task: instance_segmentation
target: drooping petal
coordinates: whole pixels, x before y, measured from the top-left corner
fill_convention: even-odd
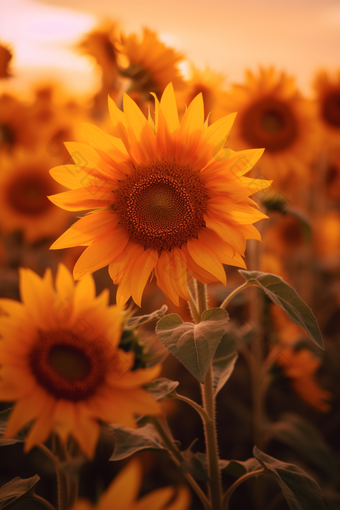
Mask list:
[[[124,249],[128,242],[128,238],[125,232],[122,228],[117,227],[117,228],[110,232],[106,232],[96,239],[82,254],[78,260],[74,268],[74,277],[76,280],[81,278],[84,274],[95,271],[111,263],[117,256]]]
[[[85,216],[76,222],[63,234],[53,243],[50,249],[59,249],[82,245],[85,246],[89,245],[94,239],[104,234],[114,230],[118,223],[119,217],[110,209],[108,210],[98,211]]]
[[[207,270],[225,285],[226,285],[226,275],[222,264],[217,254],[215,254],[213,250],[202,244],[199,240],[195,239],[190,239],[187,244],[188,251],[195,262],[200,266],[207,269]]]

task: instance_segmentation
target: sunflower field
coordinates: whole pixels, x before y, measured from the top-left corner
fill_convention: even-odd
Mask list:
[[[340,506],[340,67],[339,55],[340,9],[336,2],[267,3],[242,0],[238,6],[174,0],[174,4],[130,1],[118,6],[99,0],[0,0],[0,509],[27,510],[338,510]]]

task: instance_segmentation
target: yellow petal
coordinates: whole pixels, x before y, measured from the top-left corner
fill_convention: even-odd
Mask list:
[[[84,188],[69,191],[53,195],[48,197],[49,200],[60,208],[70,211],[76,211],[100,208],[102,209],[113,204],[112,187],[109,185],[99,180],[100,184],[92,182]]]
[[[193,99],[183,116],[180,129],[181,133],[190,134],[197,130],[202,130],[204,122],[204,108],[202,92]]]
[[[142,471],[140,463],[135,459],[133,459],[121,470],[109,487],[102,496],[98,506],[98,510],[107,510],[113,508],[116,510],[126,510],[131,507],[137,497],[141,485]],[[152,506],[148,509],[151,510]]]
[[[171,133],[180,127],[177,108],[176,100],[174,91],[172,83],[168,84],[163,93],[160,104],[161,109],[167,121],[170,133]]]
[[[86,273],[93,272],[111,263],[120,252],[124,249],[128,242],[128,238],[124,229],[118,227],[111,232],[107,233],[107,232],[95,240],[82,254],[78,260],[74,268],[73,275],[76,280],[82,278]]]
[[[207,227],[212,230],[217,234],[225,241],[227,242],[237,250],[240,254],[244,255],[246,244],[245,238],[242,234],[239,229],[231,224],[229,224],[222,220],[207,213],[204,217],[205,222]]]
[[[26,307],[30,315],[38,326],[45,330],[48,327],[53,303],[54,293],[54,289],[50,285],[50,283],[45,281],[32,271],[28,269],[21,268],[19,269],[20,275],[20,292],[22,300]]]
[[[119,376],[117,379],[117,374],[108,374],[107,379],[110,384],[116,388],[120,388],[125,389],[133,388],[144,385],[145,383],[149,382],[158,377],[161,371],[161,366],[160,364],[150,368],[140,369],[135,370],[126,372],[121,378]]]
[[[57,272],[56,277],[56,288],[60,298],[64,299],[67,298],[72,303],[73,294],[75,285],[73,280],[72,275],[63,263],[59,263]]]
[[[45,398],[43,398],[43,392],[37,390],[16,402],[15,406],[10,414],[6,427],[6,430],[4,436],[7,438],[15,437],[17,433],[21,431],[24,426],[37,418],[40,414],[45,404]]]
[[[187,247],[190,254],[193,259],[197,264],[205,269],[219,280],[226,286],[226,275],[223,266],[218,257],[214,252],[204,245],[199,241],[195,239],[190,239],[187,243]]]
[[[132,287],[132,297],[136,304],[141,308],[141,302],[142,296],[144,289],[152,271],[156,265],[158,261],[158,254],[156,250],[149,248],[142,253],[136,261],[133,266],[133,271],[131,271],[131,277],[135,276],[134,281]]]
[[[111,210],[103,210],[92,213],[85,216],[76,222],[51,245],[50,249],[59,249],[77,246],[88,246],[96,238],[115,229],[119,220],[118,216]]]
[[[174,493],[173,488],[169,487],[156,490],[145,496],[135,503],[134,510],[148,510],[152,508],[154,510],[163,510],[164,508],[168,508],[166,505],[170,500]]]
[[[24,451],[27,452],[32,448],[38,444],[46,441],[52,431],[54,418],[55,399],[49,398],[45,403],[42,411],[35,422],[31,427],[25,441]]]
[[[89,459],[92,459],[95,453],[96,446],[98,442],[100,433],[100,426],[97,420],[92,419],[84,410],[84,405],[76,404],[75,417],[76,415],[76,423],[74,428],[72,432],[73,437],[75,438],[81,449]]]

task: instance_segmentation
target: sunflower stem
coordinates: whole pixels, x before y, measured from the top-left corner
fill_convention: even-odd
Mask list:
[[[245,481],[250,478],[264,474],[266,470],[263,468],[258,470],[247,473],[241,477],[228,489],[223,498],[223,508],[224,510],[228,510],[229,501],[231,496],[237,487],[243,483]]]
[[[41,497],[36,494],[33,494],[31,497],[32,499],[36,501],[42,506],[48,510],[55,510],[54,506],[51,504],[45,499]]]
[[[182,454],[175,444],[170,431],[166,423],[155,417],[150,418],[151,423],[152,422],[163,441],[168,451],[170,456],[175,464],[179,467],[184,461],[183,455]],[[203,505],[205,510],[213,510],[208,499],[202,490],[192,476],[188,473],[183,472],[183,476],[184,476],[191,487],[197,495],[201,501]]]
[[[220,308],[225,309],[229,303],[236,295],[247,287],[252,286],[250,285],[255,285],[254,282],[248,281],[243,284],[230,293],[222,303],[220,306]]]
[[[222,510],[222,489],[221,474],[219,466],[219,461],[217,435],[216,425],[215,402],[212,374],[212,363],[205,377],[204,383],[201,387],[203,404],[203,408],[209,420],[204,420],[204,427],[205,439],[208,462],[208,474],[209,478],[208,487],[211,505],[213,510]],[[200,320],[204,311],[208,309],[207,290],[207,286],[196,280],[196,298]]]
[[[57,479],[57,486],[58,508],[60,510],[64,510],[65,506],[64,505],[64,500],[61,488],[60,470],[60,466],[59,461],[56,455],[43,444],[41,443],[36,446],[50,459],[54,466]],[[52,436],[52,445],[55,453],[56,447],[56,441],[55,436]]]
[[[189,398],[182,395],[176,394],[175,399],[180,400],[188,404],[194,409],[196,410],[198,414],[200,414],[201,417],[203,422],[208,421],[209,421],[209,418],[207,414],[203,408],[198,404],[194,401]]]

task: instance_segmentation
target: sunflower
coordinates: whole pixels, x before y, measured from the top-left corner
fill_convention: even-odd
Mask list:
[[[93,457],[100,430],[99,421],[121,424],[128,427],[135,427],[134,414],[158,414],[160,405],[140,386],[158,375],[160,367],[130,371],[134,361],[134,354],[121,351],[118,347],[121,338],[123,317],[122,308],[117,306],[108,306],[109,294],[106,290],[96,298],[93,278],[90,274],[76,286],[69,271],[63,265],[59,265],[54,289],[50,270],[41,278],[29,269],[20,269],[20,287],[22,303],[7,299],[0,299],[0,307],[7,315],[1,318],[0,333],[1,337],[0,352],[1,365],[0,374],[0,401],[16,402],[8,420],[5,437],[13,437],[28,423],[33,422],[25,441],[25,451],[46,440],[52,432],[56,433],[64,445],[71,434],[88,457]]]
[[[328,156],[328,160],[326,165],[325,182],[325,186],[326,196],[328,200],[340,203],[340,143],[339,146],[330,151]]]
[[[76,503],[72,510],[109,510],[146,510],[150,509],[157,510],[188,510],[190,503],[190,498],[189,491],[184,487],[180,487],[175,498],[175,490],[171,487],[167,487],[156,490],[149,494],[145,495],[136,501],[139,492],[142,480],[142,467],[140,462],[133,458],[116,477],[109,487],[101,497],[97,505],[94,506],[85,500],[81,500]]]
[[[314,218],[313,227],[313,247],[317,257],[323,261],[328,269],[332,267],[335,268],[339,267],[340,253],[340,212],[337,210],[328,210],[319,214]]]
[[[51,246],[56,249],[79,245],[88,246],[75,265],[74,276],[76,280],[108,264],[111,277],[118,286],[117,299],[122,305],[131,297],[140,307],[143,290],[150,276],[155,274],[159,288],[178,305],[180,296],[188,300],[187,272],[203,283],[222,280],[226,284],[226,276],[223,264],[245,267],[243,259],[247,238],[259,239],[259,233],[252,224],[266,216],[255,208],[256,203],[248,197],[259,190],[269,186],[270,182],[251,179],[244,177],[261,155],[263,150],[249,150],[236,153],[222,148],[235,116],[227,116],[208,127],[204,120],[204,107],[201,93],[194,99],[179,124],[173,87],[168,85],[159,104],[155,95],[156,107],[155,122],[146,119],[129,96],[124,95],[124,113],[117,108],[113,101],[109,103],[116,136],[110,136],[90,125],[84,127],[90,145],[75,143],[65,144],[71,154],[80,154],[85,162],[80,169],[91,178],[87,187],[82,187],[75,166],[53,168],[50,173],[56,180],[72,190],[50,197],[53,203],[68,210],[97,210],[78,221]]]
[[[330,412],[330,406],[329,401],[333,395],[326,390],[320,388],[315,378],[315,373],[321,364],[321,359],[316,357],[309,349],[303,348],[299,350],[295,350],[291,345],[286,347],[280,347],[275,361],[282,369],[285,376],[290,380],[292,388],[301,399],[310,407],[321,412]]]
[[[51,163],[51,159],[43,153],[41,156],[23,151],[19,151],[12,155],[2,155],[1,160],[2,165],[0,176],[0,208],[1,212],[0,229],[7,234],[16,231],[21,231],[28,242],[33,242],[45,238],[50,238],[60,233],[69,224],[72,214],[59,211],[51,205],[46,195],[55,192],[60,191],[60,187],[50,179],[48,172]]]
[[[183,60],[183,56],[160,41],[156,33],[144,27],[143,32],[143,36],[140,41],[135,33],[128,36],[122,35],[121,53],[128,59],[129,65],[126,69],[121,69],[121,73],[132,80],[132,83],[129,91],[135,91],[141,94],[147,101],[149,98],[150,91],[154,91],[157,97],[160,98],[165,88],[170,81],[176,89],[184,88],[185,84],[178,67],[178,63]]]
[[[9,64],[13,57],[12,53],[7,46],[4,45],[0,43],[0,79],[3,78],[7,78],[12,75],[9,72]]]
[[[340,146],[340,132],[340,70],[332,77],[324,71],[320,71],[315,78],[314,82],[314,86],[316,94],[316,98],[319,117],[324,130],[324,142],[329,146]]]
[[[117,65],[117,53],[118,55],[117,46],[118,40],[117,28],[114,23],[107,23],[97,29],[90,32],[84,36],[82,40],[78,43],[77,48],[80,53],[86,55],[93,57],[102,70],[107,77],[110,75],[113,82],[117,79],[118,74]]]
[[[36,143],[37,138],[33,130],[29,128],[31,120],[28,107],[11,95],[7,94],[2,94],[0,97],[0,153],[11,151],[19,147],[27,149],[32,149],[32,145]]]
[[[221,117],[220,112],[220,107],[223,103],[225,93],[224,89],[225,77],[220,73],[214,71],[207,67],[203,70],[197,68],[193,65],[191,65],[190,72],[190,76],[185,89],[177,94],[179,105],[179,113],[184,112],[187,105],[200,93],[202,93],[204,105],[204,116],[206,119],[210,113],[209,119],[212,123]]]
[[[230,143],[231,147],[237,150],[244,147],[262,147],[266,149],[259,168],[266,178],[275,179],[275,185],[285,191],[292,191],[295,182],[306,182],[309,174],[308,165],[312,162],[318,140],[318,131],[316,127],[314,110],[312,104],[302,97],[294,83],[294,79],[283,73],[277,73],[274,68],[264,69],[260,68],[258,76],[249,71],[246,75],[246,81],[244,85],[233,85],[227,96],[226,103],[227,111],[236,110],[238,114]]]

